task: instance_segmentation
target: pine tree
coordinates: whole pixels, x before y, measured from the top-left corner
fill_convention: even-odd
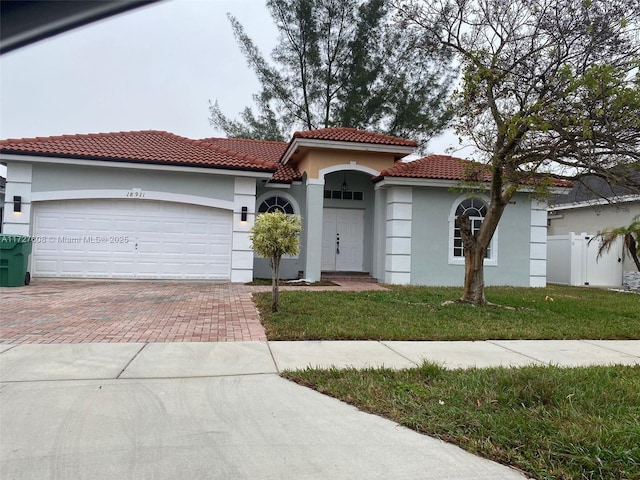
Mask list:
[[[444,129],[451,116],[446,102],[453,74],[449,54],[443,49],[433,49],[428,54],[416,48],[419,41],[406,36],[399,25],[395,23],[387,2],[379,0],[268,0],[267,5],[280,33],[279,42],[271,54],[271,63],[267,61],[236,18],[229,16],[236,39],[249,65],[260,81],[262,91],[253,97],[258,114],[249,106],[242,112],[239,120],[230,120],[222,111],[217,102],[210,105],[210,123],[232,137],[256,138],[281,140],[289,137],[293,130],[341,126],[365,129],[411,138],[423,143]]]

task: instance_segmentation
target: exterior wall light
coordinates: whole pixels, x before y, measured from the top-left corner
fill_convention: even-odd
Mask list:
[[[246,222],[247,221],[248,207],[244,206],[243,206],[241,210],[241,220],[242,222]]]
[[[20,196],[14,196],[13,199],[13,206],[14,204],[13,211],[16,213],[21,213],[22,209],[21,210],[21,205],[22,197]]]

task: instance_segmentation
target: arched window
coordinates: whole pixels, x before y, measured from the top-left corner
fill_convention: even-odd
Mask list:
[[[258,214],[263,213],[270,212],[279,211],[286,214],[294,214],[295,212],[294,208],[292,204],[286,197],[277,195],[273,195],[263,200],[260,204],[258,208]]]
[[[478,233],[487,211],[487,203],[483,200],[479,198],[463,198],[462,200],[458,200],[454,210],[452,208],[452,216],[450,219],[450,248],[449,257],[450,263],[464,263],[464,248],[461,233],[455,219],[461,215],[468,215],[471,222],[471,229],[474,236]],[[497,264],[494,245],[496,244],[497,232],[496,232],[487,250],[485,257],[485,264],[493,265]]]
[[[465,214],[469,216],[471,223],[471,229],[474,236],[476,235],[479,230],[487,210],[487,206],[482,200],[474,198],[468,198],[459,203],[456,209],[455,216],[456,218]],[[454,230],[454,238],[453,257],[464,257],[464,253],[462,237],[460,229],[456,223]],[[489,251],[487,251],[487,257],[489,257]]]
[[[279,211],[283,213],[291,215],[299,213],[299,206],[294,197],[287,193],[278,193],[266,192],[257,198],[257,215],[268,212],[272,212]],[[284,259],[295,259],[299,258],[299,254],[294,256],[285,256]]]

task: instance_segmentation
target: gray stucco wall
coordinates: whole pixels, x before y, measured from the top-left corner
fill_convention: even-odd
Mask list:
[[[75,165],[60,165],[40,164],[34,163],[33,167],[32,192],[50,192],[64,190],[124,189],[141,188],[145,190],[199,196],[228,201],[234,201],[234,177],[172,171],[165,171],[141,170],[126,168],[111,168]]]
[[[549,235],[564,235],[571,232],[578,233],[597,233],[607,227],[617,227],[630,224],[632,220],[635,216],[640,215],[640,201],[636,201],[614,205],[595,205],[572,209],[558,210],[555,216],[549,220]]]
[[[413,194],[411,283],[417,285],[462,286],[464,278],[464,265],[449,265],[449,218],[452,207],[461,194],[442,188],[414,187]],[[526,194],[517,194],[513,200],[514,204],[508,205],[498,228],[498,247],[497,266],[485,265],[485,281],[487,285],[529,286],[530,252],[530,240],[531,204]]]

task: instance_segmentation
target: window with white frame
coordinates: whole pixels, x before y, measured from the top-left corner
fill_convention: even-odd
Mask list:
[[[298,214],[299,210],[299,206],[294,197],[287,193],[270,191],[264,193],[257,198],[257,215],[268,212],[272,212],[279,211],[285,214],[290,215]],[[294,256],[284,256],[285,259],[295,259],[299,258],[299,254]]]
[[[450,263],[459,264],[464,264],[464,247],[460,229],[456,222],[456,218],[462,215],[467,215],[471,223],[471,230],[474,237],[478,233],[483,220],[487,212],[487,204],[484,200],[475,197],[473,198],[466,198],[457,201],[450,220],[450,240],[449,259]],[[497,234],[496,232],[485,254],[485,265],[496,265],[497,261],[496,250],[494,246]]]
[[[262,213],[279,211],[286,214],[294,214],[295,210],[290,200],[283,196],[278,195],[274,195],[264,199],[260,204],[258,208],[258,214]]]

